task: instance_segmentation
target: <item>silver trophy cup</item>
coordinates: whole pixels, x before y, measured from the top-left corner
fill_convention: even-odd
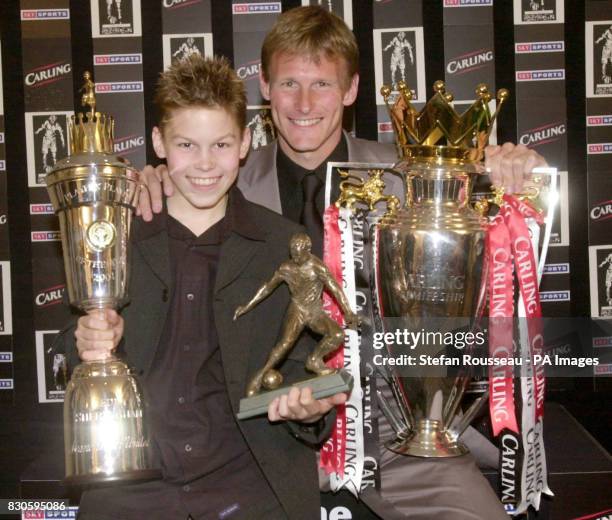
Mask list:
[[[128,240],[132,215],[138,196],[138,172],[124,159],[112,154],[113,119],[94,111],[93,82],[85,102],[91,106],[91,112],[84,116],[73,117],[69,130],[71,138],[71,155],[58,163],[46,178],[49,196],[59,218],[69,302],[83,311],[108,308],[119,309],[127,300],[129,246]],[[65,393],[64,414],[66,484],[91,484],[124,480],[139,480],[157,478],[161,473],[150,468],[148,460],[148,441],[143,413],[144,403],[136,381],[124,363],[114,356],[104,361],[84,362],[75,367]]]

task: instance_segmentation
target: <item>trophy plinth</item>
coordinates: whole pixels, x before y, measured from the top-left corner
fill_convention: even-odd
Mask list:
[[[127,302],[129,251],[129,233],[132,215],[138,198],[138,172],[124,159],[113,154],[113,119],[95,111],[94,84],[86,72],[83,101],[92,108],[87,115],[73,116],[69,128],[71,136],[71,155],[58,163],[46,177],[48,193],[59,219],[69,302],[83,311],[108,308],[118,309]],[[75,368],[66,389],[64,405],[66,484],[86,485],[127,480],[147,480],[161,477],[160,471],[151,469],[148,460],[148,440],[144,415],[144,404],[137,382],[123,362],[112,356],[108,360],[82,363]]]
[[[393,440],[386,443],[385,446],[392,451],[399,454],[420,457],[435,457],[439,458],[466,455],[469,451],[463,444],[457,440],[456,436],[446,431],[441,421],[427,419],[418,421],[416,428],[404,437],[400,436]]]

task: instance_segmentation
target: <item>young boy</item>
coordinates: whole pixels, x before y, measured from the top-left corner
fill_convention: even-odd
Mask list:
[[[317,402],[309,390],[296,390],[269,405],[269,419],[291,418],[295,422],[271,423],[267,417],[240,422],[235,419],[239,399],[245,396],[247,381],[264,363],[277,338],[289,297],[287,290],[279,290],[238,321],[232,322],[234,310],[288,258],[289,238],[301,228],[270,211],[246,201],[235,184],[240,162],[249,150],[250,135],[246,124],[246,99],[244,87],[226,60],[192,56],[162,73],[155,98],[161,114],[160,126],[153,129],[153,145],[158,157],[166,159],[175,189],[162,212],[150,222],[135,221],[132,231],[132,252],[129,294],[131,301],[120,315],[113,311],[95,311],[79,319],[72,354],[86,360],[105,358],[118,345],[141,378],[148,406],[154,461],[163,470],[163,481],[94,490],[82,494],[80,519],[239,519],[313,519],[320,515],[315,452],[294,437],[314,443],[323,441],[326,412],[346,398],[343,394]],[[302,344],[289,357],[282,371],[291,381],[304,376],[303,365],[308,345]]]

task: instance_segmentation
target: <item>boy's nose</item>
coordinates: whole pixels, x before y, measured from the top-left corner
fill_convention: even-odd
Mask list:
[[[215,165],[214,157],[209,153],[201,153],[197,166],[199,169],[207,171],[213,169]]]

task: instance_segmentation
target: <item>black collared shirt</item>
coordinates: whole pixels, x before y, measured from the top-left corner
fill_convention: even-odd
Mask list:
[[[283,216],[299,223],[304,204],[304,198],[302,186],[302,179],[307,175],[313,173],[320,179],[325,187],[325,184],[328,162],[346,162],[348,159],[348,147],[343,134],[339,143],[329,156],[314,170],[308,170],[295,163],[284,153],[279,145],[277,148],[277,154],[276,163],[282,211]],[[324,210],[324,194],[325,190],[321,189],[318,195],[316,202],[317,207],[322,214]],[[332,193],[332,200],[336,200],[337,194]]]
[[[173,515],[175,511],[183,511],[195,518],[249,518],[248,511],[258,511],[272,507],[278,502],[259,468],[240,431],[232,412],[226,388],[222,362],[213,313],[213,296],[220,251],[223,243],[233,232],[255,239],[258,231],[244,214],[242,194],[235,188],[231,190],[225,217],[199,236],[165,213],[156,225],[164,226],[168,235],[170,262],[173,278],[170,309],[151,369],[145,381],[145,393],[147,397],[155,456],[164,473],[165,487],[161,486],[153,501],[150,492],[143,497],[141,511],[148,513],[152,507],[155,514],[146,518],[164,518],[163,511]]]

